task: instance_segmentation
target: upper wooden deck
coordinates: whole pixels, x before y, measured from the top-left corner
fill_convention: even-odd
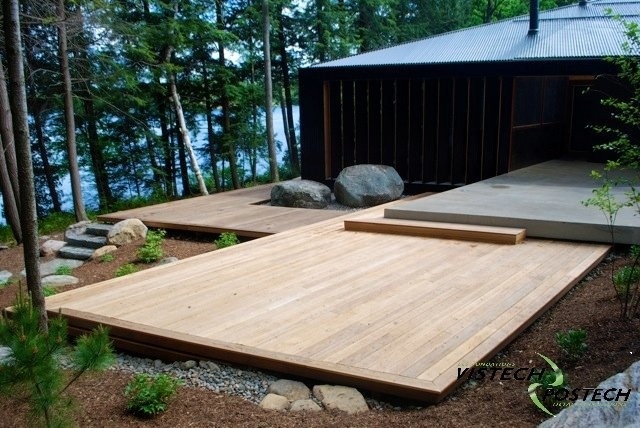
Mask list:
[[[129,218],[137,218],[150,227],[211,233],[233,232],[241,236],[250,237],[262,237],[343,215],[344,212],[332,210],[317,210],[271,206],[266,204],[270,199],[270,194],[273,183],[249,188],[196,197],[98,216],[99,221],[112,223]]]
[[[457,383],[457,367],[484,361],[504,346],[566,292],[607,253],[609,246],[603,245],[528,239],[516,246],[344,230],[344,219],[381,218],[383,208],[376,208],[278,234],[46,298],[49,311],[68,317],[72,328],[82,330],[99,323],[111,326],[112,336],[120,347],[162,358],[185,356],[220,359],[428,401],[441,400]]]

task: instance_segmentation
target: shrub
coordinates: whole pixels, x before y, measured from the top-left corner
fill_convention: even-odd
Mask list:
[[[45,297],[51,296],[54,295],[58,293],[58,290],[54,287],[50,286],[47,286],[43,287],[43,293]]]
[[[114,276],[119,277],[134,273],[138,271],[138,269],[135,265],[131,263],[127,263],[117,268],[117,269]]]
[[[163,241],[167,233],[163,230],[158,230],[156,231],[149,231],[146,237],[145,244],[137,250],[137,258],[145,263],[152,263],[162,258],[164,254],[162,247]]]
[[[67,323],[61,316],[49,320],[49,332],[44,333],[39,330],[39,315],[33,308],[29,300],[19,295],[11,317],[7,316],[0,318],[0,343],[11,350],[11,358],[4,361],[0,367],[0,393],[20,398],[28,404],[33,418],[27,426],[70,426],[69,412],[71,401],[66,395],[67,388],[85,372],[106,369],[114,360],[112,346],[109,340],[107,328],[100,326],[88,335],[80,337],[72,349],[71,358],[74,373],[68,378],[58,363],[57,356],[67,349]]]
[[[224,232],[213,242],[219,250],[223,248],[232,246],[240,243],[240,242],[236,234],[232,232]]]
[[[73,269],[69,266],[65,265],[61,265],[57,267],[54,273],[56,274],[54,275],[71,275],[73,271]]]
[[[587,332],[581,328],[576,330],[569,330],[565,332],[561,331],[555,333],[555,341],[570,362],[576,362],[586,354],[587,346],[586,340],[587,336]]]
[[[125,388],[125,395],[128,399],[127,404],[127,409],[138,416],[151,417],[165,411],[168,405],[169,400],[175,395],[177,388],[182,382],[168,375],[163,374],[152,376],[145,374],[136,374]]]
[[[105,263],[112,262],[116,259],[115,258],[113,254],[107,253],[108,254],[103,254],[100,258],[100,262]]]

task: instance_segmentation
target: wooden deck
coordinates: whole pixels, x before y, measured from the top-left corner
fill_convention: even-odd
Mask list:
[[[49,311],[68,317],[73,330],[82,330],[99,323],[109,325],[118,346],[162,358],[191,356],[226,360],[263,368],[432,402],[440,400],[456,386],[457,367],[485,360],[502,348],[565,293],[608,252],[606,245],[528,239],[516,246],[344,230],[344,219],[381,218],[382,207],[315,224],[46,298]]]
[[[211,233],[234,232],[240,236],[251,237],[262,237],[344,215],[344,212],[333,210],[324,210],[278,207],[264,204],[270,200],[270,194],[273,183],[254,187],[175,201],[98,216],[99,221],[113,223],[130,218],[137,218],[150,227]]]

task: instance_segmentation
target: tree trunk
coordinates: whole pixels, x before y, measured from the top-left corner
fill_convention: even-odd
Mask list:
[[[18,210],[20,210],[20,187],[18,183],[18,172],[14,139],[12,119],[10,104],[4,72],[4,68],[0,63],[0,138],[2,142],[0,149],[4,150],[4,154],[10,182],[13,190],[14,199]]]
[[[208,148],[214,181],[215,191],[220,192],[220,178],[217,163],[217,158],[214,137],[215,136],[213,124],[213,117],[212,113],[213,107],[211,99],[211,90],[207,67],[207,65],[204,60],[202,63],[202,70],[205,98],[205,104],[207,127],[207,136]]]
[[[272,81],[271,72],[270,32],[269,13],[269,5],[268,0],[262,0],[262,7],[263,29],[263,47],[265,74],[265,99],[266,121],[267,139],[268,145],[271,180],[273,182],[279,181],[278,167],[277,162],[277,155],[274,138],[273,123]]]
[[[164,172],[164,184],[166,195],[170,198],[175,195],[173,183],[174,182],[173,175],[173,153],[167,117],[167,110],[164,96],[159,96],[158,103],[161,134],[163,154]]]
[[[77,221],[84,221],[88,219],[85,209],[82,192],[76,145],[75,123],[72,86],[68,58],[66,20],[66,13],[64,0],[58,0],[58,38],[60,69],[64,83],[64,112],[66,128],[66,132],[70,178],[72,191],[75,215]]]
[[[226,81],[223,80],[221,90],[221,99],[223,118],[222,129],[223,127],[223,146],[226,150],[229,161],[229,167],[233,189],[240,189],[240,183],[237,165],[237,157],[235,144],[230,137],[230,104],[228,92],[226,85]],[[216,0],[216,23],[218,31],[224,31],[223,0]],[[226,68],[225,51],[224,43],[221,39],[218,43],[219,58],[218,56],[219,65],[222,69]],[[221,77],[226,80],[225,76]]]
[[[286,121],[287,139],[289,150],[289,155],[292,172],[294,176],[298,176],[300,172],[300,165],[295,126],[293,118],[293,112],[290,75],[288,57],[286,50],[287,43],[284,24],[284,17],[282,13],[282,6],[280,6],[279,35],[281,63],[281,68],[283,80],[284,98],[287,113]]]
[[[32,160],[30,146],[26,93],[19,16],[19,0],[3,0],[2,4],[6,55],[8,67],[9,85],[11,94],[10,101],[15,140],[16,156],[18,168],[18,179],[21,191],[21,223],[23,239],[23,246],[27,286],[33,306],[39,316],[39,329],[44,332],[48,332],[47,317],[39,267],[38,228]]]
[[[57,190],[53,171],[49,162],[49,156],[46,149],[45,138],[43,129],[42,116],[41,106],[34,107],[32,103],[33,112],[32,114],[34,121],[34,128],[36,135],[36,147],[41,159],[46,184],[51,199],[52,207],[54,212],[61,212],[62,210],[59,196]]]
[[[186,152],[182,134],[181,132],[178,132],[176,136],[177,137],[178,157],[179,164],[180,168],[180,175],[182,187],[182,196],[186,197],[191,195],[191,190],[188,172],[186,157]]]
[[[22,235],[20,223],[19,206],[17,199],[20,196],[15,194],[11,181],[7,159],[5,152],[11,151],[15,161],[15,153],[13,141],[13,136],[12,132],[0,132],[0,188],[2,195],[4,206],[5,218],[12,231],[14,238],[18,244],[22,243]],[[4,128],[5,123],[10,123],[11,119],[11,114],[8,95],[6,91],[6,84],[4,74],[4,68],[0,63],[0,89],[3,93],[0,97],[0,126]],[[10,141],[5,143],[5,134]]]

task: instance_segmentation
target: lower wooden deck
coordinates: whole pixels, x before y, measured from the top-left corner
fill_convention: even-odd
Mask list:
[[[183,355],[220,359],[432,402],[441,399],[457,385],[457,368],[485,360],[498,351],[555,302],[604,256],[610,247],[603,245],[528,239],[518,246],[350,231],[344,229],[344,218],[381,217],[383,208],[377,208],[282,233],[46,298],[49,311],[67,316],[73,328],[83,329],[99,323],[109,325],[120,347],[165,358]]]
[[[102,215],[98,217],[99,221],[114,223],[125,219],[134,218],[140,219],[144,224],[150,227],[197,232],[214,233],[233,232],[240,236],[257,238],[270,235],[343,215],[344,212],[333,210],[291,208],[268,205],[271,189],[274,184],[267,184],[248,188],[196,197]]]

